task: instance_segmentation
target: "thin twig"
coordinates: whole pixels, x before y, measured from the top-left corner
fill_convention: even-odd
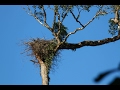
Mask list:
[[[57,12],[58,16],[58,20],[59,26],[57,34],[57,37],[59,37],[61,27],[60,16],[59,12]]]
[[[56,22],[56,13],[54,9],[54,14],[53,23],[52,27],[54,31],[54,26]]]
[[[46,12],[44,8],[44,6],[42,6],[42,9],[44,13],[44,23],[46,23]]]
[[[68,8],[66,11],[66,12],[63,17],[61,21],[61,23],[62,23],[67,15],[71,8]]]
[[[83,27],[85,26],[77,19],[79,18],[76,18],[74,14],[70,9],[70,12],[76,21]]]

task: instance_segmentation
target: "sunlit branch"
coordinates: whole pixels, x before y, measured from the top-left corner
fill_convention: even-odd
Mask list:
[[[100,13],[101,15],[101,11],[103,7],[103,4],[96,14],[88,23],[84,25],[84,27],[88,26]]]
[[[84,28],[77,28],[75,31],[71,32],[68,34],[67,35],[63,41],[63,43],[66,42],[67,38],[72,34],[75,34],[78,30],[82,30]]]
[[[52,32],[52,29],[47,23],[43,24],[35,15],[32,15],[39,23],[47,28]]]
[[[90,24],[101,12],[99,11],[88,23],[84,25],[84,28]]]
[[[43,24],[42,21],[41,22],[35,14],[33,14],[28,5],[27,5],[29,12],[29,13],[24,9],[26,8],[23,8],[28,14],[32,16],[43,26],[44,26],[52,32],[52,28],[46,23]],[[44,12],[45,18],[46,20],[46,12]],[[43,9],[43,11],[44,11],[44,10]],[[45,22],[46,22],[46,21],[45,20]]]
[[[87,24],[83,25],[83,27],[79,28],[78,28],[72,32],[71,32],[67,35],[63,41],[63,44],[71,34],[74,34],[78,31],[82,30],[92,22],[100,13],[101,8],[96,14]],[[74,13],[73,16],[74,17],[75,17]],[[72,12],[71,11],[71,13],[72,13]],[[78,20],[78,22],[79,22],[79,21]]]

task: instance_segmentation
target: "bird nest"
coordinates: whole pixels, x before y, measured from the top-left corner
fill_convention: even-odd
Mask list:
[[[55,66],[57,64],[55,62],[57,61],[57,57],[58,57],[60,53],[59,54],[59,50],[55,51],[54,51],[57,45],[57,43],[53,40],[46,40],[38,38],[36,39],[31,39],[30,41],[23,43],[27,46],[26,50],[29,51],[31,51],[30,54],[27,55],[34,56],[35,58],[35,60],[31,60],[34,62],[38,64],[39,64],[37,58],[36,57],[36,53],[40,58],[43,62],[44,62],[47,67],[48,73],[50,71],[51,67],[51,66]]]

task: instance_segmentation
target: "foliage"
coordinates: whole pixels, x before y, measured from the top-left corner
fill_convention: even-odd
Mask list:
[[[62,23],[60,26],[60,30],[59,37],[60,41],[62,41],[68,33],[67,32],[67,27],[65,27]],[[59,29],[59,23],[57,22],[58,23],[54,23],[54,32],[57,33],[58,33]]]
[[[116,34],[117,31],[118,33],[118,25],[116,24],[112,21],[111,20],[110,18],[109,23],[109,31],[108,29],[109,32],[112,36]]]
[[[110,19],[109,22],[109,30],[108,30],[111,35],[115,35],[116,33],[117,31],[118,33],[118,24],[117,24],[113,21]],[[115,10],[118,8],[120,8],[120,5],[111,5],[110,7],[112,12],[113,11],[115,13]],[[119,15],[120,16],[120,11],[118,11]],[[119,18],[120,20],[120,17],[117,18]],[[117,15],[115,15],[115,16],[116,16]],[[115,18],[115,17],[114,16],[114,18]]]

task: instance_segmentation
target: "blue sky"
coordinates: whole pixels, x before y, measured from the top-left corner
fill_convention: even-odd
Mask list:
[[[42,38],[49,39],[53,38],[51,32],[37,22],[33,17],[28,15],[21,7],[20,5],[1,5],[0,8],[1,13],[0,20],[0,51],[1,49],[0,56],[0,85],[41,85],[41,80],[39,67],[35,65],[32,62],[28,61],[32,59],[33,58],[20,53],[24,52],[25,47],[21,44],[23,40],[24,41],[28,41],[31,38],[35,38],[37,37]],[[117,72],[110,75],[100,82],[95,84],[94,79],[98,74],[110,69],[117,68],[120,61],[120,56],[119,52],[120,50],[119,45],[120,47],[120,41],[116,41],[105,45],[93,47],[83,47],[79,49],[78,48],[75,52],[70,50],[63,50],[61,53],[61,57],[58,62],[58,66],[56,67],[55,68],[55,72],[51,72],[50,74],[51,82],[50,80],[50,85],[106,85],[112,81],[115,77],[119,77],[120,73]],[[111,15],[104,16],[99,19],[95,19],[91,24],[82,31],[80,31],[74,35],[69,36],[68,42],[75,43],[77,43],[84,40],[97,40],[109,37],[113,37],[108,33],[108,19],[113,17],[112,13]],[[79,24],[76,24],[74,20],[69,17],[67,17],[64,23],[68,28],[69,32],[75,30],[75,28],[79,27]],[[92,10],[90,14],[86,12],[83,12],[80,18],[84,25],[87,21],[91,19],[95,13],[95,9]],[[52,16],[52,12],[47,12],[49,13],[48,18],[48,23],[51,24]]]

